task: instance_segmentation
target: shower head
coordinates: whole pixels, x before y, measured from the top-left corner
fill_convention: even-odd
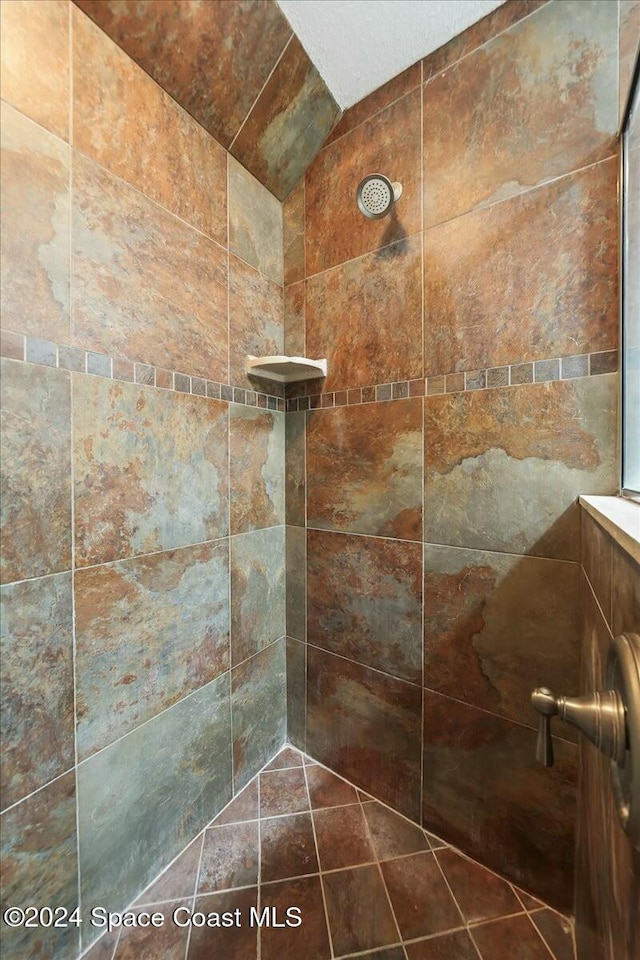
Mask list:
[[[400,197],[402,193],[402,187],[400,183],[390,181],[386,176],[379,174],[372,174],[363,178],[358,186],[356,195],[358,207],[364,216],[371,219],[377,219],[385,217],[391,210],[394,204]]]

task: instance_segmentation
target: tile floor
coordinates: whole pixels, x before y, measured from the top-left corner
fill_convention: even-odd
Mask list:
[[[326,960],[357,957],[381,960],[575,960],[571,924],[554,911],[397,814],[288,746],[279,754],[138,899],[135,910],[152,906],[167,918],[163,928],[131,929],[99,942],[87,956],[93,960]],[[177,916],[241,911],[241,927],[177,927],[170,919],[175,908],[184,908]],[[250,908],[273,908],[269,915],[283,923],[288,907],[299,906],[304,922],[298,927],[250,927]]]

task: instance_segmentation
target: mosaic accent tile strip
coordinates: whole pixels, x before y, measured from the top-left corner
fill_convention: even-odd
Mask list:
[[[287,413],[323,408],[362,404],[433,395],[509,387],[532,383],[574,379],[618,371],[618,350],[600,352],[560,358],[545,359],[477,370],[444,374],[417,379],[297,397],[286,398],[285,408]]]
[[[285,400],[281,397],[214,381],[176,371],[168,370],[145,363],[135,362],[69,346],[59,345],[51,341],[3,330],[0,345],[0,357],[94,375],[100,377],[152,386],[173,391],[224,400],[238,404],[285,412]]]
[[[618,371],[618,350],[612,350],[559,358],[547,358],[478,370],[448,373],[421,378],[318,393],[305,396],[284,398],[151,365],[57,344],[51,341],[3,330],[0,345],[0,357],[86,373],[106,378],[155,386],[164,389],[287,413],[450,393],[510,387],[529,383],[575,379]]]

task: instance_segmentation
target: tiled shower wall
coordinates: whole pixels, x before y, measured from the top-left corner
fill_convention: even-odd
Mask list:
[[[4,780],[1,788],[5,904],[122,907],[137,893],[279,748],[286,735],[285,652],[284,404],[282,398],[256,392],[244,378],[244,354],[281,352],[283,343],[282,206],[76,7],[62,0],[41,3],[3,2],[2,389],[2,631]],[[4,932],[3,951],[15,958],[74,957],[79,935],[72,925],[66,929]],[[83,946],[98,932],[83,923]]]
[[[580,558],[579,493],[616,491],[618,69],[628,81],[632,59],[618,33],[639,13],[637,2],[511,2],[347,112],[285,208],[285,338],[288,352],[329,358],[326,384],[287,402],[287,671],[290,737],[310,754],[485,863],[561,908],[572,909],[577,745],[570,729],[556,728],[556,766],[546,771],[535,760],[536,720],[528,696],[541,683],[567,694],[578,692]],[[379,170],[405,189],[391,217],[366,221],[357,210],[354,191],[362,175]]]
[[[576,875],[576,938],[579,958],[586,960],[613,960],[637,957],[640,953],[640,853],[634,849],[619,824],[610,778],[609,761],[587,741],[583,740],[580,745],[577,866]],[[625,632],[637,632],[640,621],[640,566],[587,512],[582,513],[582,586],[583,606],[581,694],[606,688],[606,664],[611,639]]]

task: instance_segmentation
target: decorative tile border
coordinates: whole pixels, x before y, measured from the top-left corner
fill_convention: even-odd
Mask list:
[[[131,382],[214,399],[281,412],[285,412],[285,402],[283,398],[162,368],[158,368],[148,364],[117,358],[24,335],[2,330],[0,334],[0,357],[44,365],[121,381]]]
[[[283,412],[293,412],[460,392],[511,387],[534,383],[573,379],[616,372],[618,368],[618,351],[614,350],[518,363],[478,370],[451,373],[418,379],[331,391],[287,399],[146,364],[117,358],[3,330],[0,336],[0,355],[5,358],[46,365],[112,379],[137,383],[214,399]]]
[[[618,368],[618,350],[607,351],[560,358],[554,358],[471,371],[458,372],[406,381],[402,381],[286,399],[286,411],[291,412],[425,396],[448,393],[510,387],[533,383],[573,379],[616,372]]]

